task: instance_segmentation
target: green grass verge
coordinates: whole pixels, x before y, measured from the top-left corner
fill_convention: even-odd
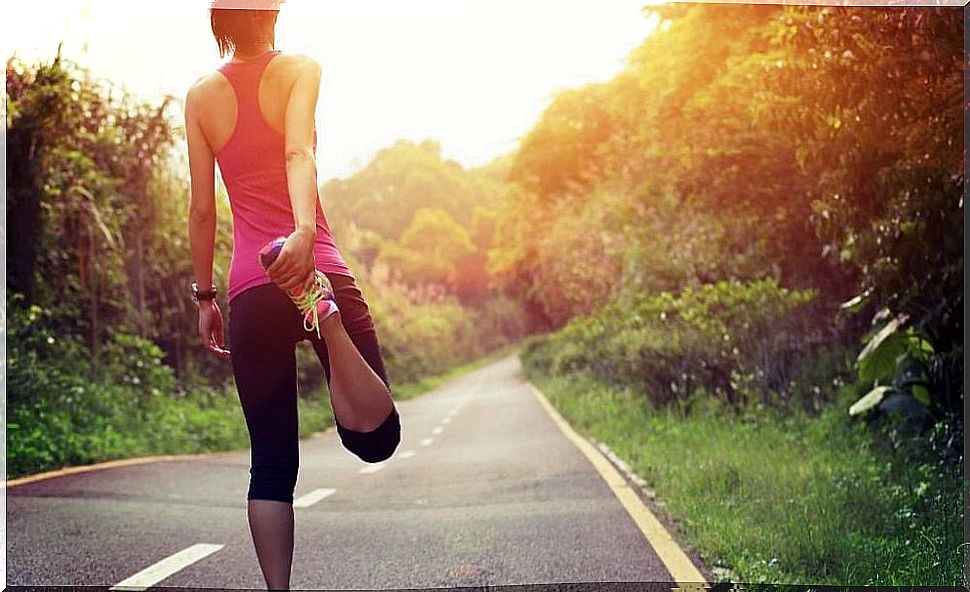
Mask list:
[[[654,489],[666,512],[681,525],[682,535],[723,581],[778,584],[866,585],[959,585],[962,577],[963,509],[960,475],[951,467],[914,465],[891,451],[876,450],[866,426],[850,423],[840,402],[819,417],[763,411],[736,419],[709,397],[697,400],[689,414],[681,408],[654,410],[643,396],[609,387],[587,375],[575,374],[567,377],[529,376],[570,423],[580,432],[606,444]]]

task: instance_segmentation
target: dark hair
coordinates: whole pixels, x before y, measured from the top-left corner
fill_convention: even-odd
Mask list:
[[[279,10],[219,9],[210,9],[212,31],[219,48],[220,57],[231,54],[238,48],[246,49],[256,45],[263,41],[274,42],[274,29]]]

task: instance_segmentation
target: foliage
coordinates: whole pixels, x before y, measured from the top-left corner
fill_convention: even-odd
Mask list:
[[[168,424],[156,424],[151,421],[158,408],[178,393],[172,369],[162,363],[163,352],[153,343],[130,334],[115,331],[112,342],[102,348],[105,361],[94,376],[88,376],[88,353],[84,342],[76,336],[59,332],[57,314],[36,304],[23,308],[23,294],[9,292],[7,328],[8,472],[14,474],[132,454],[126,447],[131,440],[130,432],[144,438],[144,430],[135,426],[152,425],[159,430],[172,429]]]
[[[431,139],[417,144],[406,140],[399,140],[392,146],[379,151],[366,167],[347,179],[334,179],[326,183],[321,190],[328,215],[338,225],[352,221],[358,226],[376,231],[381,237],[399,239],[420,208],[436,208],[445,211],[463,227],[469,227],[474,206],[492,207],[501,193],[500,182],[489,175],[466,171],[456,162],[442,158],[440,145]]]
[[[513,186],[499,216],[488,265],[500,285],[521,301],[535,330],[558,329],[602,303],[621,301],[626,292],[675,293],[693,286],[774,277],[786,289],[815,291],[818,330],[806,338],[806,352],[825,342],[833,352],[867,337],[869,319],[879,312],[907,319],[906,335],[922,344],[899,366],[896,381],[919,365],[915,396],[929,402],[934,422],[957,415],[962,407],[963,262],[962,17],[957,8],[873,8],[698,4],[648,8],[646,13],[661,20],[655,32],[630,54],[625,68],[612,80],[565,91],[556,96],[515,153],[510,176]],[[884,385],[862,370],[864,392]],[[711,393],[732,378],[708,376]],[[554,338],[566,353],[585,347]]]
[[[822,342],[822,335],[813,335],[810,303],[815,295],[809,291],[791,291],[779,287],[776,280],[769,278],[752,283],[724,282],[685,289],[677,295],[664,292],[651,295],[630,294],[596,310],[594,314],[575,319],[545,340],[531,342],[523,351],[524,364],[546,373],[588,371],[615,386],[635,388],[657,405],[686,399],[700,388],[737,406],[754,402],[769,403],[787,399],[794,390],[793,378],[806,355]]]
[[[498,210],[508,194],[506,180],[511,164],[511,157],[501,157],[482,167],[468,170],[441,157],[439,144],[430,140],[417,144],[403,140],[378,153],[368,165],[348,179],[333,179],[322,188],[327,214],[344,257],[348,260],[368,301],[381,343],[390,380],[398,384],[411,382],[469,360],[514,341],[528,330],[526,316],[518,302],[493,283],[491,270],[487,268],[488,253],[497,239]],[[304,376],[309,385],[323,383],[315,368]],[[302,359],[312,362],[309,352]]]
[[[514,158],[514,185],[499,217],[489,267],[529,313],[532,326],[555,331],[529,340],[522,354],[528,376],[553,384],[563,415],[628,458],[654,488],[708,560],[736,581],[903,584],[915,581],[957,584],[962,563],[963,368],[963,68],[963,17],[959,8],[873,8],[684,4],[647,9],[663,21],[613,80],[560,94],[525,138]],[[616,286],[602,293],[590,268],[578,274],[563,260],[578,248],[597,253],[599,240],[623,246],[613,253]],[[577,276],[588,279],[589,291],[576,293]]]
[[[440,373],[448,368],[465,362],[519,339],[525,331],[523,314],[517,303],[505,297],[496,296],[480,307],[472,308],[461,305],[454,296],[442,296],[438,301],[430,302],[419,293],[415,296],[405,285],[377,276],[370,276],[363,280],[362,291],[369,303],[380,340],[389,378],[396,383],[409,383],[426,376]]]
[[[101,349],[115,342],[115,332],[134,334],[165,348],[167,362],[187,384],[196,370],[209,362],[202,347],[196,347],[194,307],[186,295],[192,272],[184,221],[188,200],[186,185],[171,172],[181,163],[170,150],[177,131],[168,122],[169,97],[157,105],[142,102],[97,79],[59,54],[52,62],[27,66],[12,57],[8,62],[7,89],[11,184],[7,213],[11,231],[11,289],[24,295],[18,306],[37,304],[49,312],[59,334],[76,336],[86,344],[91,376],[101,372],[97,366],[111,357]],[[221,242],[225,243],[229,219],[221,222]],[[226,369],[211,376],[225,379]]]
[[[422,208],[415,212],[411,222],[401,235],[399,242],[386,241],[377,259],[377,263],[382,263],[390,269],[394,278],[411,283],[436,283],[449,286],[454,281],[457,271],[457,261],[474,253],[476,249],[470,238],[468,231],[457,223],[446,211],[438,208]]]
[[[912,326],[903,328],[907,319],[905,314],[890,319],[888,308],[883,308],[873,320],[874,328],[869,334],[865,348],[859,354],[857,360],[859,384],[871,389],[849,408],[850,415],[859,415],[871,411],[877,414],[898,416],[903,420],[896,422],[890,436],[896,437],[898,432],[924,432],[933,424],[939,422],[952,422],[959,415],[952,412],[962,385],[962,370],[955,362],[962,359],[962,349],[942,355],[935,351],[932,344]]]

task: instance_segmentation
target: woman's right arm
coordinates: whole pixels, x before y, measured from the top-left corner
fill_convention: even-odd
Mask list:
[[[197,111],[199,87],[193,86],[185,97],[185,124],[190,174],[189,237],[194,270],[200,289],[207,290],[211,284],[212,277],[217,215],[216,217],[214,158],[212,151],[202,132]],[[205,347],[212,353],[222,358],[228,358],[230,353],[225,347],[222,316],[215,299],[199,301],[199,333]]]
[[[188,154],[190,178],[189,237],[195,277],[202,289],[208,289],[211,284],[213,267],[214,249],[217,217],[216,215],[214,157],[200,126],[197,110],[200,88],[194,85],[187,93],[185,101],[185,129]]]

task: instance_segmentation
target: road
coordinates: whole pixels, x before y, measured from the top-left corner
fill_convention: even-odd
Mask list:
[[[295,544],[292,589],[387,589],[574,582],[677,581],[665,566],[663,545],[648,539],[628,496],[626,505],[579,445],[569,439],[521,373],[518,357],[512,355],[459,377],[415,399],[397,402],[402,418],[402,442],[392,459],[370,466],[344,450],[332,429],[301,441],[301,466],[295,494]],[[7,487],[7,585],[97,585],[138,590],[154,585],[168,587],[264,588],[246,520],[249,449],[88,471]]]

